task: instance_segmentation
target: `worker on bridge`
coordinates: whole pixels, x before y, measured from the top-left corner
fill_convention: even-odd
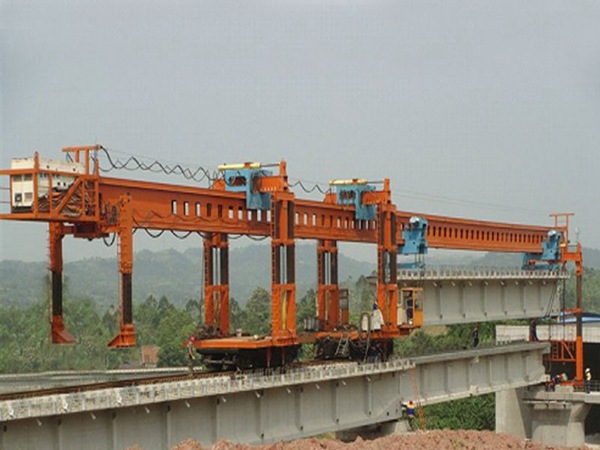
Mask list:
[[[474,329],[473,330],[472,336],[473,342],[473,347],[477,347],[479,344],[479,325],[476,325]]]
[[[532,319],[530,322],[529,331],[529,340],[532,341],[538,341],[537,332],[537,324],[536,319]]]
[[[195,347],[194,349],[195,336],[193,335],[189,338],[187,346],[188,366],[190,370],[191,373],[193,373],[194,364],[195,356]]]
[[[406,405],[406,415],[408,422],[408,424],[411,430],[414,430],[415,412],[415,405],[413,401],[411,400],[410,399]]]
[[[586,393],[590,393],[591,391],[591,386],[592,376],[590,368],[589,367],[585,369],[585,391]]]
[[[377,303],[373,303],[372,325],[372,330],[375,331],[380,331],[384,323],[383,315],[381,311],[378,307]]]

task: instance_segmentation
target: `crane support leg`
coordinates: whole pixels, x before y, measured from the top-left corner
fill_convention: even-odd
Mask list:
[[[228,259],[229,251],[227,235],[222,233],[207,233],[204,242],[205,298],[205,324],[215,330],[217,336],[226,336],[230,334],[230,316],[229,293],[229,266]]]
[[[74,343],[76,340],[65,328],[63,321],[63,294],[62,273],[63,269],[62,246],[62,241],[64,237],[64,227],[62,223],[58,222],[49,222],[49,246],[50,264],[49,268],[51,273],[50,281],[51,283],[51,335],[52,343],[63,344]]]
[[[293,194],[289,193],[273,194],[272,209],[272,306],[272,332],[274,343],[278,345],[295,345],[298,341],[296,332],[295,315],[295,253],[294,230],[294,213]]]
[[[584,367],[583,344],[583,332],[582,318],[583,304],[582,281],[582,269],[579,265],[576,269],[576,375],[575,380],[583,385],[584,379]]]
[[[118,335],[113,338],[109,344],[109,347],[130,347],[135,346],[135,334],[132,316],[132,282],[133,260],[133,221],[132,214],[131,199],[129,195],[125,195],[121,197],[119,207],[119,224],[118,228],[119,248],[119,267],[121,280],[120,330]]]
[[[399,334],[397,325],[398,297],[397,270],[397,249],[396,232],[397,224],[394,205],[388,204],[381,204],[379,208],[378,235],[378,263],[377,270],[378,274],[377,297],[377,304],[382,313],[384,321],[382,329],[386,334],[395,336]]]
[[[340,308],[339,297],[338,274],[338,255],[336,242],[331,240],[319,240],[317,248],[318,268],[317,309],[317,315],[319,326],[319,330],[330,331],[336,328],[340,325]]]

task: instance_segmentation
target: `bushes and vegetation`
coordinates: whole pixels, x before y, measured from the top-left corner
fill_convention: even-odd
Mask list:
[[[128,364],[137,363],[140,359],[139,349],[108,349],[107,344],[118,331],[118,311],[92,298],[74,298],[70,296],[67,282],[64,316],[66,328],[79,339],[75,345],[52,345],[49,341],[48,305],[46,301],[28,301],[24,305],[15,300],[0,303],[0,373],[18,373],[63,370],[113,369]],[[182,343],[202,322],[202,304],[198,299],[178,299],[174,303],[164,295],[157,299],[151,292],[145,299],[134,303],[134,319],[138,345],[155,345],[160,347],[158,365],[163,367],[186,365],[186,354]],[[494,396],[483,396],[426,407],[427,428],[459,428],[492,429],[494,425]],[[436,333],[417,331],[411,337],[398,340],[395,347],[398,354],[405,356],[465,348],[472,345],[472,326],[451,326]],[[270,333],[270,293],[258,285],[246,298],[230,300],[232,329],[241,328],[247,333],[263,335]],[[342,287],[348,289],[352,324],[357,322],[360,312],[370,310],[375,297],[374,287],[364,275],[356,278],[349,276]],[[600,311],[600,270],[586,269],[584,275],[584,293],[586,309]],[[296,307],[298,329],[302,330],[304,319],[314,317],[316,292],[309,288],[303,295],[298,294]],[[481,345],[494,340],[494,324],[481,323],[480,328]],[[36,291],[35,298],[46,298],[46,290],[43,279],[29,283],[29,288]],[[567,306],[574,305],[574,283],[572,279],[567,284],[565,302]],[[2,287],[8,286],[11,282],[3,280]]]

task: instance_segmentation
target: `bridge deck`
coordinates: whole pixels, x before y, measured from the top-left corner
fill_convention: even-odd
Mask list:
[[[421,403],[427,404],[539,383],[544,377],[542,354],[549,349],[545,343],[521,343],[398,360],[380,364],[343,363],[305,368],[267,375],[255,373],[233,376],[216,375],[212,377],[151,385],[135,386],[23,399],[0,402],[0,448],[51,448],[59,450],[87,448],[114,449],[137,445],[148,450],[168,448],[188,438],[194,438],[206,446],[224,438],[245,443],[267,443],[398,420],[402,415],[402,404],[419,396]]]

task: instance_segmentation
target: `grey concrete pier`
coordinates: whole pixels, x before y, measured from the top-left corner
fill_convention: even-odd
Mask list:
[[[549,445],[576,447],[585,444],[585,418],[593,405],[600,405],[600,392],[575,392],[572,386],[556,386],[556,391],[548,391],[542,386],[507,390],[496,393],[496,431],[534,440]]]

